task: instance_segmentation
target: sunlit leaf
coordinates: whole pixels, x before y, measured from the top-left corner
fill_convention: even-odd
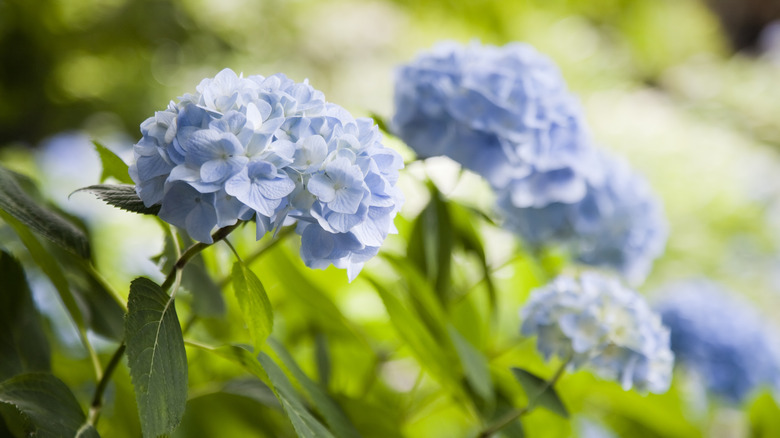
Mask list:
[[[41,438],[72,436],[83,438],[93,438],[99,436],[94,428],[86,424],[86,417],[75,397],[67,386],[60,380],[51,374],[45,373],[29,373],[15,376],[0,383],[0,402],[12,405],[22,414],[26,421],[24,427],[29,436],[33,436]]]
[[[73,193],[84,191],[91,193],[108,204],[127,211],[141,214],[156,215],[160,212],[160,205],[154,205],[147,208],[136,192],[134,185],[110,185],[102,184],[100,185],[94,185],[78,189]]]
[[[310,379],[300,368],[281,343],[273,339],[269,339],[269,344],[284,365],[303,389],[312,401],[315,409],[319,412],[333,431],[338,437],[351,438],[355,438],[360,436],[357,431],[338,405],[331,399],[323,388],[315,382]]]
[[[450,326],[449,333],[459,356],[467,380],[476,393],[484,400],[489,402],[494,399],[493,387],[486,357],[469,343],[454,327]]]
[[[11,172],[0,165],[0,210],[12,217],[29,229],[73,253],[85,259],[90,259],[90,248],[88,238],[82,230],[60,215],[42,206],[26,194],[22,190]]]
[[[48,371],[50,367],[50,350],[48,341],[44,333],[40,319],[32,300],[32,295],[27,283],[21,264],[6,252],[0,250],[0,274],[3,290],[0,294],[0,359],[0,380],[4,380],[18,374],[35,371]]]
[[[128,165],[112,151],[97,141],[92,141],[98,153],[102,164],[102,171],[100,181],[103,182],[108,178],[112,177],[124,184],[134,184],[128,173]]]
[[[530,402],[535,399],[535,404],[545,408],[565,418],[569,417],[568,411],[555,390],[552,386],[548,385],[547,381],[527,371],[520,368],[511,368],[512,372],[523,388]]]
[[[282,370],[269,356],[262,352],[258,355],[258,359],[267,373],[278,399],[291,422],[296,432],[300,438],[334,438],[334,435],[307,410],[303,402]]]
[[[232,271],[233,287],[246,324],[252,338],[254,347],[258,351],[272,331],[273,327],[273,309],[266,292],[261,282],[253,272],[240,261],[234,263]]]
[[[393,326],[402,340],[411,350],[418,360],[421,366],[428,370],[433,378],[439,380],[453,392],[460,393],[458,366],[453,367],[453,362],[443,349],[438,341],[432,337],[429,331],[416,315],[390,290],[380,283],[369,276],[363,276],[370,281],[379,294],[384,304]]]
[[[145,278],[137,278],[131,284],[125,328],[128,362],[137,402],[144,437],[153,437],[171,433],[181,420],[184,412],[187,396],[188,375],[187,360],[181,330],[175,308],[173,299],[163,292],[157,284]]]

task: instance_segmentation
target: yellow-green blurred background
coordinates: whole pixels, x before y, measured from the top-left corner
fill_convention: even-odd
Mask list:
[[[769,319],[780,311],[780,35],[770,24],[780,17],[780,2],[773,0],[569,0],[266,0],[0,0],[0,163],[30,175],[43,184],[46,195],[72,213],[101,218],[93,230],[99,266],[117,286],[155,269],[146,259],[160,251],[162,234],[152,222],[131,218],[82,195],[66,196],[78,187],[98,182],[97,156],[90,151],[89,137],[103,141],[125,158],[140,135],[138,125],[145,119],[226,66],[246,75],[284,73],[299,82],[306,78],[330,100],[363,117],[373,112],[388,119],[392,114],[393,68],[442,39],[497,44],[525,40],[553,59],[583,104],[595,138],[606,147],[626,156],[635,168],[646,175],[663,200],[671,229],[666,252],[641,290],[648,294],[667,282],[690,277],[709,277],[750,298]],[[369,333],[383,339],[382,329],[372,330],[375,319],[381,320],[384,310],[364,282],[346,286],[341,272],[312,273],[312,282],[339,277],[337,290],[351,288],[340,303],[346,316],[369,325]],[[632,428],[631,422],[654,413],[634,412],[635,418],[612,420],[643,436],[687,436],[695,429],[702,435],[735,436],[749,434],[744,423],[725,420],[697,429]],[[412,165],[405,185],[410,188],[400,227],[423,206]],[[618,389],[602,385],[595,412],[609,412],[623,402]],[[426,411],[405,427],[411,436],[424,436],[442,425],[426,423]],[[507,249],[500,234],[487,244],[497,265]],[[570,385],[578,401],[592,382],[586,375]],[[469,189],[441,182],[443,191],[463,200]],[[572,430],[564,426],[548,436],[565,436]],[[455,422],[455,413],[429,416]],[[779,410],[769,401],[755,409]],[[389,145],[403,149],[401,143],[391,140]]]

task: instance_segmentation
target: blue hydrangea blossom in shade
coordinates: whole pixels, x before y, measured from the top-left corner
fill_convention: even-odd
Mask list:
[[[349,278],[353,279],[367,260],[377,253],[388,233],[394,232],[393,220],[404,199],[396,184],[403,161],[397,153],[383,145],[381,135],[371,119],[355,119],[343,108],[325,101],[323,94],[306,83],[296,83],[283,75],[243,77],[226,68],[213,78],[205,79],[198,85],[194,94],[187,94],[141,124],[142,139],[134,146],[135,162],[129,168],[139,196],[147,206],[159,204],[161,219],[184,229],[196,240],[210,244],[213,229],[255,219],[258,239],[282,225],[296,224],[296,232],[302,236],[301,255],[308,267],[324,268],[331,264],[348,270]]]
[[[561,163],[579,163],[576,159],[589,149],[589,139],[579,104],[569,92],[557,67],[547,58],[527,44],[514,43],[501,47],[477,44],[464,45],[444,41],[397,70],[395,82],[395,114],[392,122],[393,130],[422,158],[445,155],[481,175],[495,187],[504,187],[513,179],[523,177],[535,169],[550,171],[561,168]],[[583,162],[580,171],[570,175],[570,184],[583,186],[582,178],[587,174],[587,163]]]
[[[626,391],[631,388],[658,393],[665,392],[670,385],[674,358],[669,345],[669,330],[662,325],[660,317],[651,310],[644,298],[634,291],[625,287],[616,279],[597,272],[583,272],[578,277],[560,276],[547,285],[535,290],[521,311],[522,324],[521,333],[525,336],[536,336],[538,349],[547,360],[554,355],[564,360],[571,358],[570,366],[575,369],[587,365],[601,376],[619,382]]]
[[[729,292],[717,284],[706,280],[690,280],[669,285],[663,289],[662,297],[656,306],[664,322],[671,330],[671,344],[680,366],[695,373],[711,393],[729,402],[739,404],[754,390],[762,386],[780,390],[780,351],[778,347],[777,331],[772,329],[750,303]]]
[[[576,172],[575,167],[548,172],[535,172],[498,190],[498,210],[504,218],[506,227],[521,236],[523,240],[533,246],[557,242],[567,247],[580,263],[612,269],[620,273],[632,284],[640,284],[650,271],[653,261],[663,253],[668,232],[662,205],[644,178],[632,170],[626,162],[601,150],[594,150],[591,155],[591,173],[581,198],[572,202],[563,202],[559,193],[559,180],[566,180],[568,173]]]

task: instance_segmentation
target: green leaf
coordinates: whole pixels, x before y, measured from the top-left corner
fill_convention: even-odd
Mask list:
[[[451,216],[448,205],[434,184],[430,182],[428,184],[431,195],[431,200],[414,222],[407,248],[407,255],[410,261],[422,271],[434,287],[441,302],[446,305],[451,297],[451,271],[453,244],[453,232]]]
[[[491,272],[482,240],[474,225],[474,221],[473,216],[467,208],[455,203],[449,204],[455,237],[455,240],[467,251],[476,255],[479,261],[487,288],[488,296],[491,306],[494,310],[493,315],[498,314],[495,311],[497,304],[497,293]]]
[[[90,259],[90,248],[88,239],[83,230],[53,211],[41,206],[21,189],[11,172],[0,165],[0,209],[30,229],[56,244],[85,259]]]
[[[255,351],[258,351],[272,331],[273,327],[273,309],[266,292],[261,282],[253,272],[242,262],[238,261],[234,263],[232,271],[233,287],[245,321],[253,341]]]
[[[379,129],[384,132],[389,134],[393,134],[389,127],[389,125],[384,118],[376,113],[370,112],[370,116],[374,121],[375,124],[378,125]]]
[[[25,429],[29,436],[33,436],[41,438],[71,436],[90,438],[99,436],[94,428],[85,424],[86,417],[75,397],[66,385],[56,377],[48,373],[29,373],[16,376],[0,383],[0,403],[10,404],[20,411],[25,419]]]
[[[135,186],[131,185],[110,185],[102,184],[100,185],[94,185],[78,189],[73,193],[84,191],[91,193],[108,204],[127,211],[141,214],[156,215],[160,212],[161,205],[155,205],[148,207],[145,205],[136,192]]]
[[[86,327],[82,309],[78,305],[59,263],[54,258],[51,252],[47,250],[29,230],[24,224],[8,214],[4,211],[0,211],[0,217],[8,223],[14,230],[30,253],[33,259],[36,263],[51,281],[58,293],[69,314],[84,337]]]
[[[254,400],[263,405],[280,410],[282,409],[272,389],[267,385],[261,381],[255,378],[250,377],[248,378],[241,378],[229,380],[222,387],[221,392],[241,396]]]
[[[268,343],[284,365],[311,399],[315,408],[322,416],[333,431],[338,437],[349,438],[356,438],[360,436],[355,428],[338,405],[331,399],[323,388],[313,381],[303,372],[283,345],[274,339],[269,339]]]
[[[163,292],[157,284],[145,278],[137,278],[131,282],[125,330],[128,361],[144,437],[154,437],[171,433],[181,420],[184,412],[187,398],[188,372],[186,355],[182,334],[174,304],[174,299]]]
[[[328,347],[327,336],[321,332],[317,332],[315,335],[315,354],[316,362],[320,384],[327,389],[330,381],[332,364],[331,363],[330,353]]]
[[[568,411],[556,392],[552,386],[548,386],[547,381],[523,369],[513,367],[511,370],[516,378],[522,386],[528,398],[530,403],[544,407],[552,412],[565,418],[569,417]]]
[[[467,380],[476,393],[484,400],[490,402],[494,400],[493,385],[491,379],[487,360],[485,356],[471,345],[454,327],[450,326],[449,333],[456,349]]]
[[[2,277],[3,291],[0,295],[0,359],[0,381],[18,374],[34,371],[50,371],[50,351],[49,344],[42,327],[40,318],[32,301],[32,295],[27,283],[21,264],[6,252],[0,250],[0,279]]]
[[[460,395],[459,372],[458,367],[453,367],[453,362],[441,347],[441,343],[433,337],[417,315],[411,311],[395,293],[368,275],[362,276],[372,284],[379,294],[384,304],[392,324],[403,342],[408,346],[417,359],[421,366],[429,371],[431,376],[455,393]]]
[[[93,140],[92,142],[98,152],[102,165],[102,173],[100,179],[102,183],[111,176],[120,182],[126,184],[134,184],[128,173],[128,165],[112,151],[100,143]]]
[[[224,315],[226,311],[225,302],[220,288],[208,272],[204,263],[202,256],[198,254],[189,261],[182,271],[182,286],[192,293],[193,300],[192,303],[193,312],[199,316],[210,317],[219,317]]]
[[[267,355],[261,352],[258,356],[259,361],[267,373],[278,399],[291,422],[297,434],[301,438],[335,438],[333,434],[308,411],[287,377],[279,366]]]

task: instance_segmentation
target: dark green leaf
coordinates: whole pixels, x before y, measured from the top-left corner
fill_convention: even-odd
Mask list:
[[[467,380],[476,393],[484,400],[490,403],[494,398],[493,387],[486,357],[472,346],[454,327],[450,326],[449,333],[459,356]]]
[[[85,259],[90,259],[90,248],[88,238],[82,230],[58,214],[40,205],[22,190],[10,171],[0,166],[0,209],[30,229],[58,245]]]
[[[16,376],[0,383],[0,402],[10,404],[20,411],[25,419],[25,428],[28,435],[41,438],[71,436],[90,438],[99,436],[94,428],[85,424],[86,417],[75,397],[65,384],[53,375],[46,373],[29,373]]]
[[[0,215],[14,230],[30,253],[33,259],[36,263],[51,281],[58,293],[69,314],[82,334],[85,334],[86,327],[82,308],[80,308],[71,290],[59,263],[45,247],[38,240],[32,232],[19,221],[5,212],[0,211]]]
[[[527,371],[520,368],[511,368],[515,377],[521,384],[528,398],[530,403],[541,406],[565,418],[569,417],[568,411],[556,392],[552,386],[548,386],[547,381]]]
[[[145,278],[137,278],[131,283],[125,328],[128,362],[137,402],[144,437],[154,437],[171,433],[181,420],[185,408],[187,396],[188,374],[187,361],[181,329],[176,312],[173,299],[163,292],[157,284]]]
[[[284,347],[277,341],[273,339],[269,339],[269,344],[284,365],[307,394],[312,401],[315,408],[322,416],[333,431],[338,437],[351,438],[356,438],[360,436],[357,431],[338,405],[331,399],[323,388],[309,378],[300,368]]]
[[[258,351],[272,331],[273,327],[273,309],[263,285],[254,273],[240,261],[234,263],[232,271],[233,287],[248,329],[252,338],[255,351]]]
[[[0,276],[2,280],[3,290],[0,294],[0,359],[0,380],[4,380],[18,374],[34,371],[50,371],[50,348],[42,327],[40,319],[32,300],[32,294],[27,284],[24,271],[20,263],[4,251],[0,251]]]
[[[224,299],[220,288],[206,269],[202,256],[198,254],[189,261],[182,271],[182,286],[192,293],[193,298],[192,307],[195,314],[206,317],[219,317],[225,314],[226,310]]]
[[[120,182],[126,184],[134,184],[128,173],[128,165],[112,151],[100,143],[93,140],[92,142],[98,152],[102,165],[102,172],[100,180],[102,183],[111,176]]]
[[[410,261],[422,271],[434,287],[441,302],[446,305],[451,297],[451,266],[453,246],[453,229],[448,205],[434,184],[429,182],[429,188],[431,195],[431,199],[429,203],[414,222],[407,249],[407,255]]]
[[[131,185],[110,185],[103,184],[99,185],[93,185],[76,190],[74,193],[84,191],[91,193],[108,204],[130,212],[151,215],[157,215],[160,209],[160,205],[155,205],[147,207],[136,193],[135,186]]]
[[[258,356],[259,361],[267,373],[278,399],[291,422],[296,432],[300,438],[335,438],[322,423],[321,423],[307,410],[300,397],[293,387],[289,380],[282,370],[269,356],[261,352]]]

